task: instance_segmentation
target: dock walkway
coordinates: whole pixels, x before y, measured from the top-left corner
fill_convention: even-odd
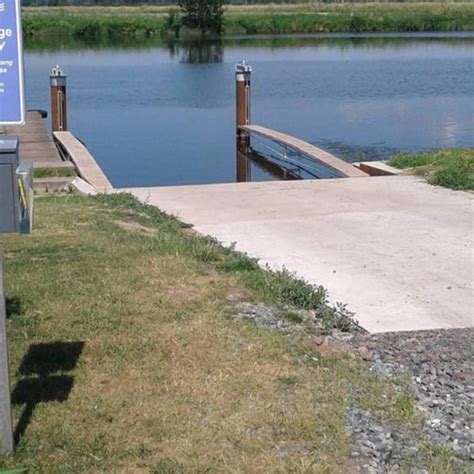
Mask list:
[[[270,139],[284,146],[291,148],[308,157],[324,165],[337,173],[342,177],[365,177],[368,175],[361,170],[329,153],[309,143],[302,140],[280,132],[258,125],[245,125],[238,128],[243,131]]]
[[[93,157],[84,145],[70,132],[66,131],[62,132],[53,132],[54,140],[62,151],[63,155],[74,164],[79,175],[99,192],[106,192],[112,190],[113,186],[101,169]]]
[[[25,125],[4,126],[0,126],[0,136],[5,135],[16,136],[19,140],[19,159],[32,161],[34,169],[43,177],[34,176],[34,187],[35,191],[40,193],[62,191],[68,188],[75,174],[75,165],[69,161],[64,160],[59,152],[47,127],[46,122],[39,111],[28,111]]]
[[[61,157],[46,126],[45,122],[38,111],[28,111],[26,125],[20,125],[0,127],[0,134],[18,136],[20,143],[20,159],[32,160],[34,168],[44,168],[65,167],[69,164],[64,162]]]

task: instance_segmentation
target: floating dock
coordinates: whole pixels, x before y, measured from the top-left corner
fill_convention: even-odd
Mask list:
[[[302,140],[280,132],[258,125],[246,125],[238,127],[239,130],[250,134],[255,134],[271,140],[281,145],[292,149],[314,160],[330,169],[336,173],[341,177],[366,177],[367,175],[364,171],[311,144]]]

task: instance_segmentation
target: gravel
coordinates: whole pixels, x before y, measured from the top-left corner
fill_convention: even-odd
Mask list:
[[[400,433],[389,426],[380,426],[371,413],[353,407],[349,410],[348,427],[354,446],[354,456],[361,458],[364,469],[368,472],[377,472],[381,470],[397,472],[400,459],[412,458],[415,463],[419,456],[421,442],[427,442],[450,449],[456,457],[467,462],[474,473],[474,442],[473,438],[474,420],[474,328],[462,329],[438,330],[379,334],[373,335],[361,334],[350,337],[345,336],[342,343],[356,352],[368,365],[370,370],[384,377],[391,378],[408,377],[410,390],[415,397],[418,411],[423,420],[423,430],[421,440],[410,433]],[[341,343],[341,339],[336,333],[336,338]]]
[[[306,334],[315,334],[321,331],[324,326],[324,322],[317,316],[316,312],[308,310],[288,309],[286,312],[297,318],[299,322],[281,317],[285,312],[279,311],[269,305],[263,304],[256,304],[241,302],[236,305],[237,312],[234,313],[234,319],[241,320],[252,321],[258,328],[278,331],[295,336],[302,336]]]
[[[240,303],[238,306],[238,312],[234,315],[234,319],[241,320],[253,321],[258,328],[287,332],[291,331],[293,324],[287,321],[280,319],[275,311],[270,306],[263,304]]]
[[[406,380],[408,389],[416,400],[416,408],[423,425],[421,436],[399,423],[395,426],[380,423],[375,415],[369,411],[352,406],[348,410],[347,427],[352,443],[352,456],[357,462],[362,472],[373,473],[387,472],[392,473],[403,471],[412,474],[423,474],[429,472],[416,467],[423,456],[423,444],[427,443],[449,449],[467,468],[468,473],[474,471],[474,328],[421,331],[375,334],[342,332],[335,330],[330,337],[311,337],[312,341],[317,345],[331,343],[354,352],[368,365],[369,370],[387,379]],[[239,303],[235,319],[252,321],[260,328],[304,336],[308,327],[316,330],[319,323],[312,313],[301,312],[305,324],[298,324],[282,319],[274,309],[264,304]]]

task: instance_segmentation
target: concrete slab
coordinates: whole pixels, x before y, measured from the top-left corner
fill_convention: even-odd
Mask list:
[[[372,332],[464,327],[474,325],[473,261],[473,195],[431,186],[414,177],[407,176],[307,181],[290,181],[127,189],[141,200],[193,224],[199,232],[213,236],[225,244],[235,243],[238,250],[249,253],[275,268],[285,267],[311,282],[324,285],[329,291],[331,301],[347,303],[363,327]]]

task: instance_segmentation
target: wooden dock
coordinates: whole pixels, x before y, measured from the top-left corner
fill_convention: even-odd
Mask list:
[[[28,159],[32,161],[35,168],[44,168],[67,167],[73,166],[71,164],[63,161],[55,145],[51,135],[47,129],[45,121],[42,118],[40,112],[36,111],[28,111],[26,125],[19,125],[2,127],[0,131],[2,134],[18,136],[20,144],[20,160]]]
[[[55,192],[67,190],[75,175],[75,167],[71,162],[63,160],[57,148],[42,116],[40,112],[36,111],[28,111],[25,125],[5,126],[0,127],[0,137],[3,135],[9,135],[18,137],[19,141],[19,159],[32,161],[35,172],[34,183],[35,192],[43,193],[48,192]]]
[[[248,133],[259,135],[279,143],[280,145],[288,147],[320,163],[334,171],[342,177],[364,177],[368,176],[365,172],[327,152],[305,141],[265,127],[257,125],[248,125],[244,126],[240,126],[239,129]]]
[[[34,178],[35,191],[42,192],[62,191],[70,185],[77,173],[99,192],[108,191],[113,187],[84,145],[69,132],[58,132],[51,134],[47,128],[46,123],[39,111],[28,111],[25,125],[0,127],[0,135],[8,135],[17,136],[20,142],[19,149],[20,160],[31,160],[38,176]]]

